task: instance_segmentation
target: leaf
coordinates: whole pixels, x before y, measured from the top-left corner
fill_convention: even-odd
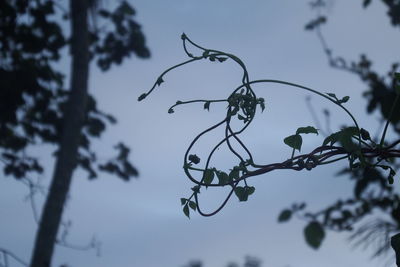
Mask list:
[[[200,193],[200,185],[197,185],[191,188],[191,190],[195,193],[197,194]]]
[[[194,201],[190,201],[189,204],[190,208],[194,210],[195,211],[196,211],[197,205]]]
[[[318,249],[320,246],[325,236],[325,233],[323,228],[319,222],[315,221],[311,222],[305,227],[304,232],[306,243],[314,249]]]
[[[306,126],[308,127],[301,127],[297,129],[296,134],[305,134],[314,133],[318,135],[318,129],[315,128],[311,126]]]
[[[349,127],[342,129],[340,132],[339,140],[341,144],[345,149],[346,151],[351,152],[352,152],[358,149],[358,147],[352,140],[352,136],[358,135],[358,129],[355,127]]]
[[[336,95],[333,93],[327,93],[327,95],[333,98],[337,99]]]
[[[216,172],[218,180],[219,180],[219,184],[226,184],[229,180],[229,178],[228,174],[222,171],[217,171],[219,172]]]
[[[393,184],[394,182],[394,177],[396,174],[396,172],[392,169],[390,169],[390,174],[389,172],[388,180],[389,184]]]
[[[227,58],[225,57],[217,57],[217,60],[222,63],[223,62],[227,60]]]
[[[325,16],[320,16],[306,24],[305,27],[306,30],[312,30],[316,28],[317,27],[318,27],[323,24],[326,23],[326,19],[327,20]]]
[[[292,211],[288,209],[284,209],[286,210],[283,210],[280,214],[278,218],[278,222],[280,223],[285,222],[289,220],[290,220],[290,219],[292,215]]]
[[[370,182],[370,180],[365,178],[361,178],[363,179],[358,180],[354,187],[354,194],[357,199],[360,199],[361,194],[363,193],[369,184]]]
[[[203,182],[208,185],[211,184],[214,178],[214,171],[211,169],[206,169],[204,173],[204,177]]]
[[[191,156],[190,154],[188,158],[189,160],[189,161],[195,164],[198,164],[200,162],[200,158],[195,154],[191,154]]]
[[[208,100],[206,103],[205,101],[204,108],[205,109],[209,111],[210,103]]]
[[[370,6],[371,0],[364,0],[363,3],[363,7],[366,8],[369,4]]]
[[[144,93],[138,97],[138,101],[141,101],[146,98],[147,94],[145,93]]]
[[[246,186],[245,189],[248,195],[252,195],[255,191],[255,187],[251,186]]]
[[[159,77],[156,82],[156,83],[159,87],[164,81],[162,78],[163,77]]]
[[[235,188],[235,193],[239,200],[239,201],[243,202],[248,200],[248,196],[254,193],[256,188],[247,186],[243,187],[239,186]]]
[[[190,215],[189,217],[190,213],[189,208],[187,204],[183,207],[183,211],[186,216],[190,219]]]
[[[302,142],[302,137],[298,134],[293,135],[289,136],[284,139],[284,143],[294,149],[301,150]]]
[[[265,109],[265,103],[264,102],[260,102],[260,106],[262,110],[262,113]]]
[[[181,201],[181,205],[185,205],[187,201],[187,199],[183,198],[181,198],[180,201]]]
[[[236,187],[234,191],[240,202],[243,202],[248,200],[248,195],[244,187],[237,186],[239,187]]]
[[[124,13],[130,15],[134,15],[135,13],[135,11],[130,4],[125,1],[124,0],[121,4],[120,8],[119,9]]]
[[[330,135],[326,138],[325,139],[323,142],[323,146],[327,145],[329,142],[331,146],[332,145],[338,141],[340,136],[340,132],[335,132],[337,133],[334,133]]]
[[[341,100],[338,100],[339,105],[340,104],[348,102],[348,100],[351,98],[348,96],[343,97]]]
[[[238,167],[234,167],[229,174],[229,181],[231,181],[235,180],[239,178],[239,169],[236,168]]]
[[[370,135],[368,131],[362,128],[361,127],[360,133],[363,140],[368,141],[366,140],[371,140]]]
[[[244,124],[247,120],[248,119],[240,114],[238,114],[238,118],[239,120],[243,120],[244,122]]]
[[[395,73],[395,89],[397,94],[400,94],[400,73]]]
[[[108,18],[109,17],[111,13],[108,11],[104,9],[100,9],[98,12],[99,15],[105,18]]]
[[[396,256],[396,262],[399,262],[400,260],[400,233],[397,234],[391,237],[391,245],[395,252]]]

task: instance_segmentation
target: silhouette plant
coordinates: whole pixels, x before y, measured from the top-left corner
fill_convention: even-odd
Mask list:
[[[322,93],[314,89],[286,81],[268,79],[250,80],[248,71],[242,60],[232,54],[212,49],[205,48],[195,43],[184,34],[182,34],[183,48],[189,59],[166,70],[160,75],[150,90],[139,96],[138,101],[143,100],[164,82],[165,75],[175,69],[196,61],[205,60],[222,63],[228,60],[232,60],[238,64],[242,70],[241,84],[236,87],[226,99],[201,99],[186,101],[178,101],[168,109],[168,113],[174,113],[174,108],[181,105],[196,103],[204,103],[204,109],[209,110],[212,103],[222,103],[227,105],[226,116],[221,120],[197,135],[190,144],[185,153],[183,167],[185,174],[194,184],[188,197],[180,199],[184,214],[189,218],[190,210],[196,211],[203,216],[211,216],[220,212],[234,193],[240,201],[246,201],[255,192],[255,188],[249,184],[249,178],[270,172],[284,169],[296,171],[311,170],[319,166],[328,164],[342,160],[348,160],[351,171],[361,171],[376,172],[380,169],[387,172],[387,179],[380,181],[390,193],[396,172],[391,160],[400,157],[400,139],[388,143],[386,136],[389,124],[396,105],[400,100],[400,73],[393,73],[393,89],[396,93],[396,96],[379,140],[373,140],[367,130],[360,127],[356,119],[345,105],[349,101],[349,96],[339,97],[332,93]],[[256,84],[268,84],[272,83],[285,85],[296,89],[308,91],[332,103],[349,116],[353,125],[341,129],[326,137],[322,144],[306,154],[296,154],[297,149],[300,153],[304,134],[318,134],[319,130],[312,126],[299,127],[294,133],[283,140],[285,144],[292,148],[292,152],[288,159],[278,163],[258,163],[240,137],[255,118],[258,109],[265,110],[265,100],[257,95],[252,86]],[[220,205],[210,212],[206,212],[201,208],[199,196],[201,189],[210,187],[229,187],[230,191]],[[212,147],[206,159],[203,167],[198,167],[201,160],[192,150],[194,146],[203,136],[220,127],[224,127],[224,137]],[[210,165],[216,150],[226,143],[230,151],[237,159],[237,164],[227,171]],[[309,222],[304,231],[307,243],[314,248],[319,247],[325,235],[322,225],[316,218],[308,218]],[[285,210],[281,213],[278,220],[281,222],[289,220],[293,213],[303,210],[305,205],[300,204]],[[235,120],[244,122],[240,129],[233,129],[232,123]],[[189,45],[201,52],[198,56],[189,52]],[[343,229],[351,228],[351,224],[346,225],[334,225]],[[233,141],[242,148],[241,152],[234,148]],[[367,211],[360,208],[357,212],[362,213]]]

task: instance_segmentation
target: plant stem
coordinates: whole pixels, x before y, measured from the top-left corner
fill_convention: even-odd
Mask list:
[[[388,117],[386,122],[382,136],[380,142],[379,146],[382,147],[384,143],[385,138],[388,126],[389,126],[391,117],[392,117],[395,107],[396,106],[400,96],[400,94],[396,94],[396,97],[392,106]]]

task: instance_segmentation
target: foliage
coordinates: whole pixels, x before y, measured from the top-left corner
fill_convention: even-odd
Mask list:
[[[302,210],[296,210],[292,212],[309,222],[318,221],[326,229],[337,231],[348,231],[355,230],[350,239],[354,241],[356,245],[375,246],[374,256],[379,256],[386,252],[389,247],[389,236],[400,231],[399,202],[400,197],[387,182],[393,183],[395,171],[399,168],[396,158],[391,158],[384,166],[380,166],[369,159],[365,159],[370,163],[363,168],[355,169],[350,166],[340,171],[337,175],[348,175],[353,184],[353,196],[346,199],[340,199],[318,211]],[[350,61],[340,56],[336,56],[324,36],[322,28],[328,20],[327,16],[323,14],[325,10],[325,1],[318,0],[312,2],[311,6],[316,12],[316,17],[307,24],[305,29],[314,31],[318,37],[329,63],[332,68],[348,72],[359,77],[366,87],[364,94],[368,101],[367,114],[378,110],[382,117],[382,122],[386,121],[381,138],[373,137],[361,130],[362,139],[377,143],[381,146],[388,145],[389,141],[384,138],[390,124],[395,133],[400,134],[400,104],[398,100],[399,88],[399,74],[395,72],[399,66],[398,62],[393,63],[386,75],[381,75],[372,68],[373,62],[363,53],[358,61]],[[400,5],[394,1],[381,1],[389,7],[388,14],[394,27],[400,26],[399,22],[400,14]],[[364,219],[371,216],[375,212],[388,214],[387,219],[378,219],[359,224]],[[368,7],[371,1],[363,1],[364,7]],[[336,139],[338,135],[332,134],[332,140]],[[374,164],[375,168],[371,168],[369,164]]]
[[[173,112],[176,106],[192,103],[206,103],[205,109],[209,110],[209,103],[221,102],[227,105],[226,117],[202,132],[194,138],[185,153],[184,170],[187,177],[195,184],[189,197],[181,199],[184,214],[189,217],[190,213],[189,205],[193,206],[191,210],[199,212],[202,216],[211,216],[219,212],[234,193],[240,201],[247,201],[256,189],[248,184],[248,178],[281,169],[300,171],[305,169],[310,170],[318,166],[346,159],[349,163],[349,169],[353,172],[375,173],[381,175],[378,169],[387,170],[387,178],[380,176],[375,178],[391,194],[393,179],[395,172],[392,163],[393,159],[400,156],[400,150],[396,149],[400,140],[396,140],[390,144],[386,143],[386,129],[382,135],[379,143],[372,140],[367,130],[359,127],[357,121],[345,105],[349,97],[338,98],[335,94],[329,93],[324,94],[308,87],[284,81],[274,80],[260,80],[250,81],[245,64],[235,55],[216,50],[203,48],[189,39],[184,33],[182,37],[184,50],[190,59],[168,69],[160,75],[154,85],[148,92],[141,95],[138,100],[143,100],[164,80],[164,76],[170,71],[181,66],[204,59],[213,62],[224,62],[229,59],[237,63],[243,69],[242,83],[225,99],[213,100],[215,99],[201,100],[179,101],[169,109],[169,113]],[[292,154],[288,159],[280,163],[266,164],[259,164],[239,136],[245,131],[256,115],[257,108],[264,110],[264,98],[258,98],[251,86],[260,83],[277,83],[286,85],[313,93],[334,104],[348,115],[353,122],[353,126],[345,127],[325,138],[322,145],[306,154],[294,155],[297,149],[300,153],[303,134],[318,134],[318,129],[311,126],[301,127],[296,130],[294,135],[290,135],[283,140],[285,144],[292,148]],[[200,163],[200,158],[192,152],[192,147],[204,135],[220,126],[224,127],[225,137],[212,148],[203,167],[194,166]],[[220,206],[210,213],[205,212],[200,208],[199,195],[202,188],[226,186],[230,188],[230,192]],[[327,222],[319,222],[317,217],[306,213],[305,216],[310,222],[306,227],[304,232],[307,243],[314,248],[318,248],[325,236],[323,225],[327,226]],[[210,162],[215,152],[222,144],[226,144],[230,151],[236,156],[238,163],[229,170],[222,170],[216,167],[211,167]],[[347,223],[330,219],[331,227],[341,229],[350,229],[352,224],[356,222],[359,216],[369,211],[361,208],[355,213],[347,210],[343,211]],[[287,221],[291,218],[293,213],[300,213],[305,208],[304,204],[285,210],[279,217],[279,222]],[[242,121],[243,125],[240,129],[234,130],[230,123],[234,120]],[[194,55],[188,51],[188,43],[201,51],[200,55]],[[244,155],[238,152],[232,145],[233,140],[240,145],[246,153]],[[366,180],[359,185],[357,194],[361,194],[365,191]],[[394,113],[393,108],[384,127],[387,129]],[[399,94],[396,95],[393,107],[399,102]],[[199,174],[196,179],[194,173]],[[325,216],[326,220],[331,217]],[[399,74],[395,74],[397,79]]]
[[[5,175],[13,176],[17,179],[22,179],[33,173],[42,173],[44,168],[37,157],[30,153],[29,148],[44,143],[58,147],[61,133],[69,129],[62,129],[62,120],[69,91],[65,89],[64,82],[65,75],[55,67],[62,57],[64,50],[71,40],[65,34],[62,29],[63,22],[57,20],[62,14],[65,20],[69,20],[69,14],[60,7],[58,1],[48,0],[32,1],[24,0],[0,1],[0,159],[3,164],[3,170]],[[150,54],[145,44],[145,40],[139,24],[134,20],[135,10],[125,1],[121,1],[120,5],[112,12],[102,9],[94,9],[97,23],[101,23],[109,27],[99,29],[93,25],[91,32],[91,53],[92,59],[97,61],[98,67],[104,71],[108,70],[113,64],[120,64],[124,58],[129,57],[132,53],[142,58],[147,58]],[[119,153],[116,158],[105,162],[98,162],[98,158],[91,145],[91,139],[100,137],[108,125],[116,123],[116,119],[111,115],[99,109],[93,96],[89,96],[89,100],[84,127],[82,133],[78,161],[79,167],[86,171],[91,179],[97,177],[99,171],[108,172],[118,176],[125,180],[137,175],[137,170],[128,160],[129,148],[122,144],[115,146]]]
[[[85,1],[71,0],[69,13],[59,1],[49,0],[14,0],[0,2],[0,108],[0,158],[5,176],[12,176],[29,186],[31,202],[35,220],[39,225],[30,266],[50,266],[55,244],[80,249],[96,248],[98,242],[94,240],[87,246],[71,246],[66,241],[69,224],[60,221],[69,189],[73,171],[78,166],[87,172],[90,179],[97,177],[99,171],[111,173],[126,181],[139,173],[129,160],[130,149],[121,142],[115,146],[118,152],[117,156],[108,160],[97,161],[98,157],[92,147],[92,138],[99,138],[109,124],[116,124],[116,118],[98,109],[95,99],[87,94],[89,66],[89,60],[96,60],[99,68],[105,72],[114,64],[119,64],[133,53],[142,58],[151,56],[145,44],[145,39],[139,25],[134,20],[135,10],[125,1],[121,1],[114,11],[97,8],[97,0]],[[50,189],[46,190],[33,181],[31,174],[41,174],[44,170],[33,148],[42,144],[51,145],[57,158]],[[70,87],[67,91],[64,86],[64,75],[56,67],[68,45],[72,57]],[[47,197],[39,222],[33,197],[39,190]],[[24,261],[5,249],[0,249],[0,254],[6,265],[10,257],[22,264],[28,266]],[[66,22],[60,21],[61,17],[65,20],[71,20],[71,37],[65,35],[63,27]],[[93,17],[93,24],[88,28],[88,14],[90,10]],[[63,226],[61,237],[57,238],[59,225]],[[96,27],[99,21],[105,25],[100,28]]]

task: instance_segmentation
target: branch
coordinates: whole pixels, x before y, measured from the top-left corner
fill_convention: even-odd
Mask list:
[[[28,265],[28,263],[23,260],[19,257],[14,254],[14,253],[2,248],[0,248],[0,255],[2,255],[3,261],[3,263],[0,262],[0,267],[9,267],[9,258],[10,258],[16,261],[20,264],[27,267]]]

